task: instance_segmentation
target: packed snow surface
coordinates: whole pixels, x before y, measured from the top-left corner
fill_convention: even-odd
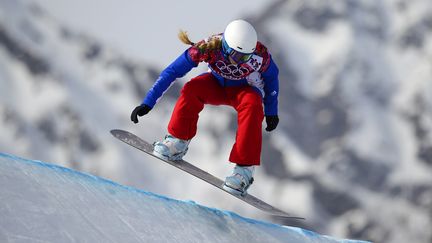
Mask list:
[[[278,225],[245,218],[234,213],[206,207],[190,202],[175,200],[133,188],[120,185],[108,180],[55,165],[22,159],[11,155],[0,153],[0,182],[2,186],[0,192],[0,242],[30,242],[249,242],[352,242],[362,242],[349,240],[338,240],[299,228]]]

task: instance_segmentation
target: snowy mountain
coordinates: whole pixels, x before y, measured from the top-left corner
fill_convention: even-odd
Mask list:
[[[2,200],[0,228],[0,241],[5,242],[15,242],[19,241],[32,242],[141,242],[258,242],[323,243],[366,243],[365,241],[349,240],[339,240],[295,227],[288,227],[245,218],[233,213],[205,207],[192,202],[179,201],[129,187],[122,186],[111,181],[58,166],[41,162],[27,160],[0,153],[0,182],[4,187],[0,195]]]
[[[432,237],[432,129],[432,5],[429,0],[329,1],[281,1],[273,2],[257,16],[244,16],[257,27],[260,38],[269,48],[280,69],[280,124],[277,130],[264,136],[263,165],[258,171],[251,193],[281,208],[307,218],[304,227],[322,233],[344,238],[356,238],[379,242],[430,242]],[[138,104],[163,68],[131,59],[92,37],[84,35],[54,20],[42,7],[29,1],[0,0],[0,151],[45,161],[59,161],[61,165],[98,175],[120,183],[187,200],[193,200],[208,206],[227,209],[255,218],[268,218],[255,210],[174,169],[158,163],[113,139],[108,132],[112,127],[129,130],[150,141],[155,141],[162,137],[180,87],[186,80],[180,80],[173,86],[154,110],[136,126],[129,121],[130,111]],[[186,159],[221,178],[229,174],[230,166],[226,162],[235,134],[235,114],[225,107],[207,107],[200,117],[199,134],[192,142]]]
[[[409,237],[417,237],[416,242],[431,242],[431,229],[432,213],[432,52],[432,3],[427,1],[278,1],[260,16],[252,18],[265,38],[282,68],[281,87],[282,132],[270,139],[281,154],[268,161],[284,161],[283,165],[264,164],[270,167],[278,167],[275,176],[309,184],[317,224],[326,225],[334,232],[343,232],[351,236],[367,236],[378,242],[407,242]],[[411,230],[401,232],[396,229],[406,227]]]
[[[118,148],[118,143],[113,140],[108,131],[114,127],[123,127],[128,124],[130,111],[142,98],[152,82],[141,82],[145,80],[154,80],[160,70],[149,64],[135,62],[114,52],[91,38],[75,33],[51,20],[37,5],[30,5],[17,1],[1,1],[0,51],[1,73],[0,94],[1,106],[1,121],[2,131],[0,141],[1,149],[20,154],[28,154],[34,158],[61,161],[71,167],[100,174],[122,177],[123,160],[139,161]],[[167,114],[161,111],[156,113],[148,123],[160,126],[159,123]],[[92,158],[99,158],[100,164],[94,164]],[[161,135],[151,130],[150,135]]]

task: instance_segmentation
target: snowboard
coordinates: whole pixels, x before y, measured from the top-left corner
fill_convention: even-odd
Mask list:
[[[224,181],[199,168],[184,160],[177,160],[173,161],[162,158],[157,156],[153,154],[153,145],[147,142],[135,135],[127,131],[116,129],[110,131],[113,136],[118,139],[125,143],[154,157],[162,161],[186,172],[200,179],[245,202],[250,205],[267,213],[274,216],[290,219],[305,219],[301,217],[296,217],[270,205],[267,203],[249,194],[243,195],[238,195],[230,192],[223,189]]]

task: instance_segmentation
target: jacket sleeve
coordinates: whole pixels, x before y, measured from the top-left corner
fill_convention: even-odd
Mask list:
[[[156,81],[152,87],[148,92],[142,103],[147,105],[153,107],[176,79],[182,77],[186,74],[193,68],[199,65],[191,59],[188,49],[178,57],[178,58],[162,71],[159,77]]]
[[[278,103],[279,85],[279,81],[278,77],[279,71],[277,66],[272,59],[271,59],[268,67],[266,71],[262,73],[262,76],[264,80],[264,109],[265,115],[278,115]]]

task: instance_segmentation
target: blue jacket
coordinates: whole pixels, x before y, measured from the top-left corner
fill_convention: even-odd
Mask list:
[[[189,48],[167,67],[163,70],[153,86],[148,92],[142,103],[147,105],[153,107],[171,85],[175,79],[182,77],[189,72],[192,68],[197,67],[200,62],[207,62],[212,73],[219,82],[221,86],[237,86],[248,85],[253,87],[263,96],[264,109],[265,115],[278,115],[278,94],[279,92],[278,69],[267,50],[259,41],[253,56],[248,62],[238,65],[229,63],[222,54],[221,49],[203,50],[199,49],[199,45],[195,45]]]

